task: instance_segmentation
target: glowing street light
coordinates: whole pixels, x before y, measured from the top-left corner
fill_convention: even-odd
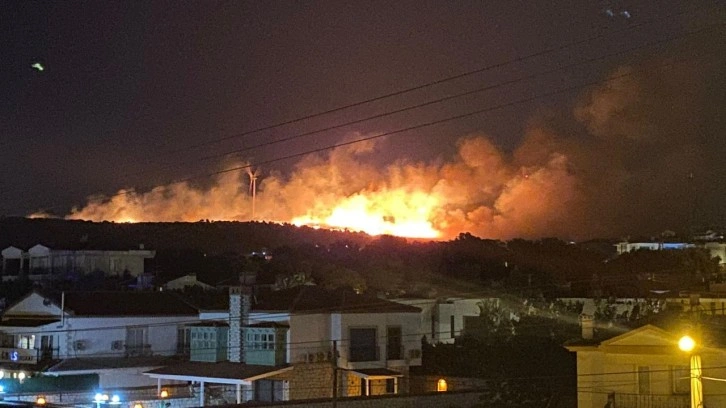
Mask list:
[[[109,398],[108,394],[96,393],[93,400],[96,404],[96,407],[99,408],[101,407],[101,404],[104,404],[109,401]]]
[[[689,352],[690,352],[695,348],[696,344],[695,340],[689,336],[685,335],[681,339],[680,338],[678,343],[679,347],[682,351]]]
[[[678,342],[679,349],[690,354],[690,384],[691,408],[703,408],[702,374],[701,358],[698,353],[693,351],[698,347],[696,341],[687,335],[680,338]]]

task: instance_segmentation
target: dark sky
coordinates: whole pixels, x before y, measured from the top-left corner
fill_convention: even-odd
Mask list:
[[[687,34],[724,21],[724,3],[700,1],[420,1],[26,1],[0,2],[0,167],[0,215],[25,215],[40,209],[62,216],[94,194],[112,194],[123,188],[146,189],[172,181],[219,171],[235,159],[261,163],[350,139],[350,134],[386,132],[489,107],[499,109],[388,137],[376,159],[381,165],[403,159],[430,163],[449,160],[457,153],[457,139],[470,134],[483,134],[507,156],[518,150],[534,128],[555,136],[552,143],[591,172],[624,171],[631,186],[608,197],[588,198],[579,211],[620,224],[617,229],[594,225],[588,234],[645,233],[691,224],[724,224],[726,192],[723,31]],[[624,108],[610,107],[607,124],[597,115],[594,99],[609,91],[590,86],[541,98],[533,98],[560,89],[605,79],[625,66],[656,70],[668,61],[694,61],[692,65],[673,67],[672,83],[646,71],[638,75],[637,96],[628,101],[626,91],[612,98]],[[415,110],[248,151],[235,157],[209,158],[223,153],[490,85],[496,89]],[[241,137],[240,133],[396,92],[496,64],[498,68],[365,105]],[[672,186],[658,176],[681,152],[691,155],[677,177],[693,180]],[[265,164],[268,170],[290,171],[297,159]],[[671,137],[690,139],[675,150],[663,149]],[[680,112],[677,128],[659,129],[675,115],[667,109]],[[693,97],[681,102],[683,89],[695,89]],[[623,140],[611,138],[620,131],[628,134]],[[638,123],[622,131],[618,123]],[[659,208],[670,199],[681,204]],[[36,62],[44,67],[43,72],[31,67]],[[207,184],[203,176],[193,183]]]

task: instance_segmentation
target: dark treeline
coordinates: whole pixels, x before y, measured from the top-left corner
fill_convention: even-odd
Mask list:
[[[351,287],[359,291],[373,291],[394,296],[423,296],[432,297],[490,291],[494,294],[509,293],[523,297],[592,296],[648,296],[650,289],[698,289],[709,281],[719,280],[717,260],[711,260],[705,251],[695,249],[676,251],[640,251],[615,258],[614,242],[598,241],[576,244],[553,238],[534,240],[515,239],[510,241],[484,239],[465,233],[452,240],[439,242],[412,240],[388,236],[372,237],[364,234],[258,222],[141,223],[135,224],[100,223],[46,219],[2,218],[0,222],[0,247],[14,246],[24,249],[40,244],[56,249],[129,249],[141,247],[156,250],[156,257],[148,266],[158,283],[194,272],[200,280],[213,284],[236,281],[242,272],[256,272],[258,280],[282,287],[311,282],[330,287]],[[263,252],[273,255],[270,261],[250,254]]]

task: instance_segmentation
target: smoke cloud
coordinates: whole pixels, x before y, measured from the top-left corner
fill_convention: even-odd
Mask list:
[[[695,62],[675,64],[668,70],[649,70],[647,74],[633,67],[621,67],[613,72],[610,80],[579,95],[570,114],[564,119],[535,118],[515,151],[505,152],[483,133],[459,138],[457,155],[428,162],[398,161],[382,167],[373,160],[383,143],[367,141],[308,156],[299,161],[289,174],[263,170],[257,182],[254,220],[334,225],[356,229],[353,218],[367,214],[363,224],[382,223],[377,233],[399,233],[394,227],[404,224],[419,231],[436,231],[436,238],[447,239],[464,232],[487,238],[533,238],[547,236],[580,239],[683,229],[694,223],[699,208],[694,198],[701,197],[702,214],[713,210],[704,203],[726,199],[723,183],[708,184],[724,173],[723,125],[711,104],[724,96],[706,84],[723,83],[723,74]],[[253,220],[252,201],[246,169],[220,174],[209,187],[203,188],[184,183],[158,187],[144,194],[125,190],[110,198],[92,197],[85,206],[73,210],[66,218],[87,220],[146,221]]]

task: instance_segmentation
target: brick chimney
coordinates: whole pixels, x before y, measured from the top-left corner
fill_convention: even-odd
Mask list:
[[[251,306],[251,291],[249,287],[231,287],[229,293],[229,325],[228,348],[228,361],[237,363],[245,361],[244,350],[244,345],[243,328],[249,324],[249,314]]]
[[[585,314],[581,314],[580,319],[582,334],[582,339],[593,339],[594,335],[594,316]]]

